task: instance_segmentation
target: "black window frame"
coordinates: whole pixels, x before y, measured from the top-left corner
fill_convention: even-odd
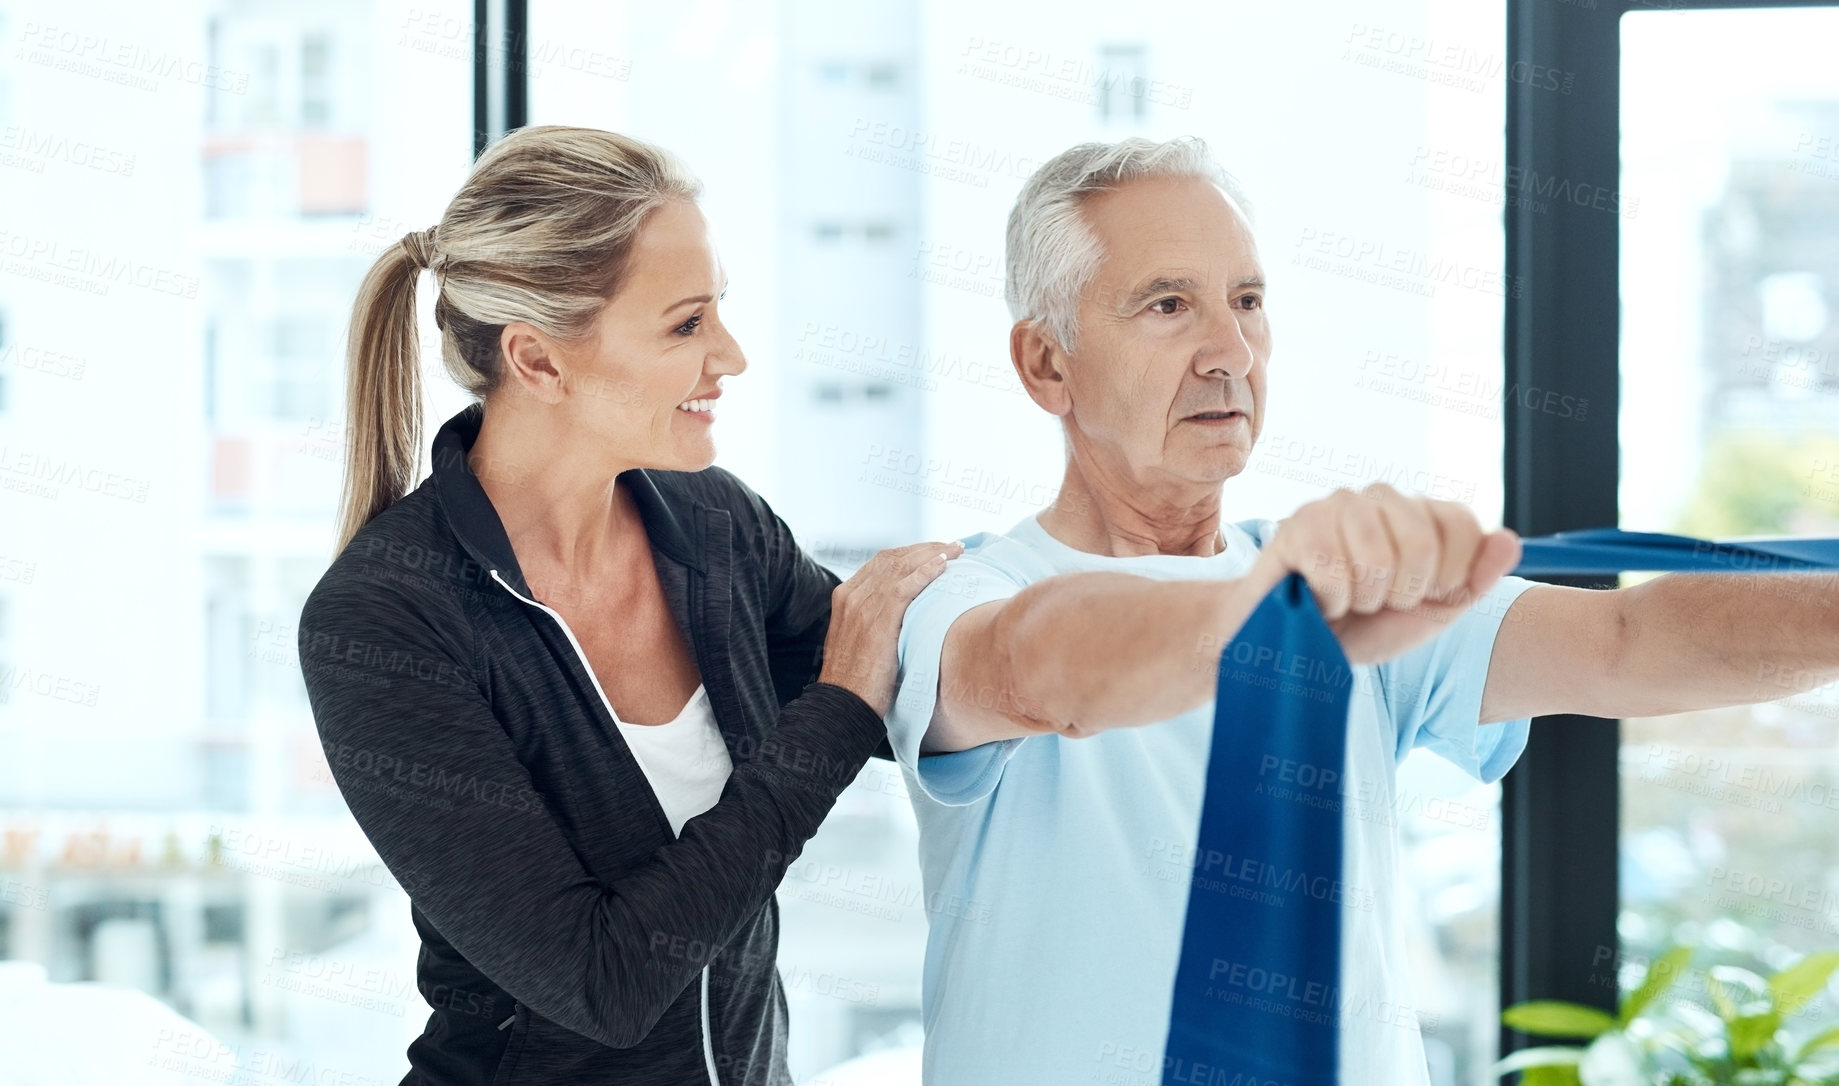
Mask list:
[[[528,0],[473,0],[473,102],[472,153],[475,159],[492,143],[510,131],[528,125],[529,78],[528,65]],[[491,27],[502,22],[498,46],[494,48]]]

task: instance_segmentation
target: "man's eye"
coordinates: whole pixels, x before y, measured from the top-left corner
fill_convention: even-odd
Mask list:
[[[676,334],[687,336],[693,333],[700,324],[702,319],[702,314],[699,313],[692,316],[681,325],[675,329]]]
[[[1245,295],[1241,300],[1244,308],[1251,309],[1258,309],[1262,308],[1262,297],[1254,294],[1252,295]]]
[[[1164,315],[1172,315],[1179,311],[1182,304],[1181,299],[1172,297],[1156,301],[1151,305],[1151,309]]]

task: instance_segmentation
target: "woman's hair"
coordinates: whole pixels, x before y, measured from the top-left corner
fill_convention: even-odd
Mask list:
[[[697,199],[701,183],[668,151],[610,131],[539,125],[514,131],[485,151],[435,227],[410,233],[378,257],[358,289],[347,345],[347,452],[337,549],[341,551],[367,522],[406,494],[417,480],[422,429],[416,288],[421,269],[432,271],[437,287],[434,316],[448,373],[470,393],[484,399],[502,381],[501,332],[507,323],[525,321],[564,343],[582,339],[619,286],[632,245],[648,214],[667,202]]]

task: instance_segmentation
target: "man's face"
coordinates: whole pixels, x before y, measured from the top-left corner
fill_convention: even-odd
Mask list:
[[[1147,487],[1214,487],[1243,470],[1261,428],[1266,366],[1272,344],[1264,307],[1264,277],[1248,221],[1220,188],[1203,179],[1158,177],[1135,180],[1088,199],[1082,210],[1105,250],[1102,265],[1080,299],[1077,347],[1066,367],[1067,420],[1073,441],[1114,477]]]

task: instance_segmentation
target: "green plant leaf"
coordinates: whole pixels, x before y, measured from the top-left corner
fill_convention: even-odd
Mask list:
[[[1797,1063],[1804,1059],[1815,1051],[1839,1044],[1839,1026],[1828,1029],[1809,1039],[1799,1050],[1794,1059]]]
[[[1578,1069],[1574,1066],[1543,1066],[1528,1069],[1523,1073],[1520,1080],[1521,1086],[1582,1086]]]
[[[1839,952],[1826,952],[1810,955],[1794,965],[1775,973],[1768,981],[1777,1007],[1784,1015],[1792,1014],[1824,989],[1835,970],[1839,968]]]
[[[1735,966],[1721,965],[1712,967],[1707,976],[1707,988],[1715,1008],[1728,1025],[1744,1015],[1755,1013],[1770,997],[1770,989],[1767,981],[1752,971]]]
[[[1728,1024],[1728,1034],[1732,1058],[1740,1063],[1753,1060],[1760,1049],[1772,1039],[1780,1022],[1780,1012],[1770,1007],[1769,1011],[1740,1015]]]
[[[1644,1054],[1628,1034],[1618,1030],[1607,1032],[1594,1040],[1587,1048],[1578,1067],[1580,1079],[1597,1086],[1644,1086],[1651,1082],[1651,1077],[1644,1073]]]
[[[1497,1061],[1493,1070],[1496,1075],[1503,1076],[1514,1071],[1543,1067],[1574,1066],[1580,1062],[1584,1049],[1568,1046],[1538,1046],[1519,1050]]]
[[[1705,1039],[1711,1039],[1721,1044],[1725,1027],[1723,1021],[1714,1013],[1686,999],[1677,999],[1669,1002],[1666,1008],[1666,1017],[1678,1023],[1679,1027],[1678,1033],[1684,1042],[1696,1043]]]
[[[1618,1017],[1620,1024],[1626,1025],[1675,982],[1684,971],[1692,956],[1692,950],[1688,947],[1676,947],[1651,962],[1642,982],[1621,1006]]]
[[[1512,1006],[1501,1012],[1504,1025],[1523,1033],[1543,1036],[1592,1038],[1618,1025],[1615,1017],[1595,1007],[1560,1001],[1527,1001]]]

